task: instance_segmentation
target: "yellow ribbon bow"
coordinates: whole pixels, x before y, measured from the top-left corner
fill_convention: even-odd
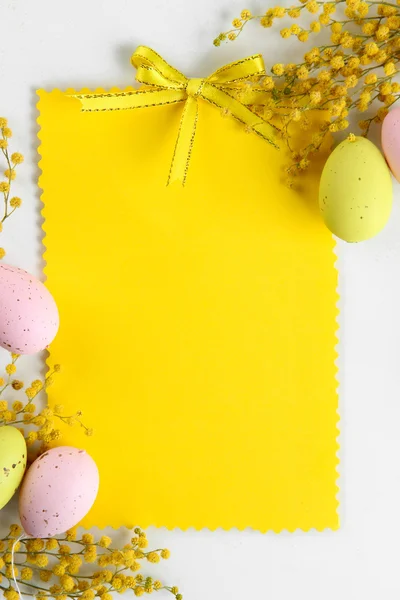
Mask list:
[[[229,64],[219,69],[207,78],[197,78],[189,79],[170,65],[152,49],[140,45],[132,55],[131,62],[137,70],[136,81],[146,85],[138,90],[127,92],[73,95],[82,102],[82,110],[89,112],[143,108],[185,102],[169,173],[167,185],[177,179],[184,185],[186,178],[195,135],[198,116],[198,99],[200,98],[227,112],[272,145],[277,146],[273,140],[274,132],[272,127],[232,95],[238,91],[238,86],[253,76],[260,76],[266,73],[262,55],[255,55]]]

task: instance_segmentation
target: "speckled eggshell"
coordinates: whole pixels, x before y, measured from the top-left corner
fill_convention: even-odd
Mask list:
[[[385,157],[394,176],[400,183],[400,107],[397,107],[389,112],[383,121],[381,135],[382,146]]]
[[[10,351],[19,354],[33,354],[46,348],[54,338],[58,330],[59,324],[59,316],[56,304],[51,294],[39,280],[22,269],[4,264],[0,264],[0,346]]]
[[[51,536],[64,532],[78,524],[89,511],[93,504],[97,495],[99,484],[99,473],[95,462],[85,450],[65,446],[51,449],[36,459],[27,472],[20,491],[19,508],[21,523],[25,531],[29,535],[40,538]]]
[[[10,426],[4,426],[0,428],[0,510],[6,505],[16,492],[21,482],[26,468],[27,454],[26,442],[22,434],[17,428]]]
[[[325,165],[320,179],[319,196],[320,210],[325,223],[332,233],[346,242],[359,242],[370,239],[376,235],[385,227],[391,214],[393,190],[390,171],[382,154],[376,146],[368,139],[356,136],[354,140],[346,139],[337,146],[330,155]]]

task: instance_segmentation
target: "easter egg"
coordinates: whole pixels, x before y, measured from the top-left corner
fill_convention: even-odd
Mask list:
[[[22,526],[27,534],[39,538],[51,536],[64,532],[79,523],[91,508],[97,495],[99,484],[99,474],[95,462],[85,450],[64,446],[49,450],[35,460],[30,467],[27,472],[21,488],[19,502],[19,511]]]
[[[0,346],[17,354],[33,354],[46,348],[56,335],[59,324],[59,318],[57,306],[51,294],[39,280],[22,269],[4,264],[0,264]]]
[[[26,468],[27,452],[25,439],[19,430],[11,426],[0,427],[0,509],[6,505],[12,497],[21,483]]]
[[[319,204],[321,213],[326,224],[330,231],[338,237],[348,242],[359,242],[371,238],[381,231],[388,221],[392,206],[392,184],[391,175],[383,156],[377,147],[367,139],[357,136],[354,141],[346,140],[337,146],[329,157],[322,172],[319,191]]]
[[[385,118],[382,125],[381,138],[383,151],[392,172],[396,179],[400,182],[400,106],[390,111]]]

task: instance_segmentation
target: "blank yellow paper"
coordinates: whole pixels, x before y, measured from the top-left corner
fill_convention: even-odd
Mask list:
[[[337,273],[334,267],[333,240],[319,217],[316,206],[317,173],[305,178],[301,195],[287,189],[281,181],[285,155],[254,135],[247,134],[233,119],[221,117],[220,111],[200,100],[198,125],[186,186],[165,186],[183,105],[113,112],[81,113],[79,101],[56,91],[39,93],[41,156],[47,283],[58,302],[62,328],[51,348],[50,363],[61,362],[64,371],[50,392],[50,402],[65,405],[68,411],[83,410],[85,422],[96,430],[94,438],[87,438],[76,428],[66,430],[66,443],[86,447],[98,463],[102,480],[99,496],[84,525],[194,527],[252,528],[263,531],[337,527],[337,409],[335,351]]]

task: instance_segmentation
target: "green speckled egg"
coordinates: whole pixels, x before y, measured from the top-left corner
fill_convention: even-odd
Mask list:
[[[6,505],[12,497],[18,488],[22,480],[26,468],[27,456],[27,451],[25,439],[17,428],[10,426],[0,427],[0,509]]]
[[[383,229],[389,218],[392,206],[392,181],[390,172],[383,156],[377,147],[367,139],[360,137],[356,137],[355,141],[346,140],[337,146],[328,159],[322,172],[319,193],[319,205],[325,223],[332,233],[338,237],[348,242],[359,242],[373,237]]]

